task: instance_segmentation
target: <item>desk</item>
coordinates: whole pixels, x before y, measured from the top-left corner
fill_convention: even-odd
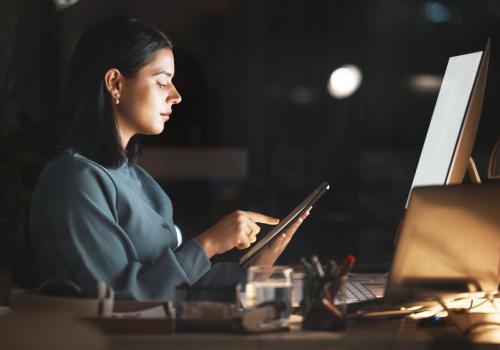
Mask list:
[[[79,321],[73,316],[52,312],[36,312],[34,313],[21,313],[0,317],[0,349],[73,349],[98,350],[102,349],[125,350],[176,350],[223,350],[227,349],[248,350],[282,349],[291,350],[335,349],[352,350],[402,349],[407,350],[432,349],[500,349],[500,345],[471,343],[470,338],[459,333],[454,327],[432,328],[417,328],[414,320],[370,321],[351,322],[345,331],[333,332],[320,332],[302,331],[296,327],[289,332],[250,335],[203,333],[179,333],[171,335],[116,335],[104,334],[86,322]],[[500,340],[499,330],[496,334],[488,334]]]
[[[415,321],[408,320],[398,321],[363,321],[352,323],[345,331],[333,332],[313,332],[294,329],[289,332],[260,334],[256,335],[185,333],[161,336],[139,336],[135,335],[119,336],[110,336],[109,340],[111,348],[119,350],[150,349],[170,350],[174,349],[191,350],[199,349],[208,350],[234,349],[243,350],[271,349],[275,350],[344,349],[368,349],[372,350],[383,349],[454,349],[500,349],[500,345],[482,344],[471,344],[469,338],[461,334],[453,327],[431,328],[417,328]]]

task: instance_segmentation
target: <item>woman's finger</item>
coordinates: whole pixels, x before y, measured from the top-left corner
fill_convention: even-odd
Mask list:
[[[310,208],[309,210],[301,214],[301,216],[296,220],[292,224],[284,233],[288,239],[288,241],[292,238],[294,234],[300,226],[310,213]]]
[[[250,219],[248,219],[248,225],[250,228],[250,235],[254,235],[253,236],[257,235],[260,231],[261,229],[259,225],[258,225]]]
[[[307,217],[309,215],[311,210],[312,210],[313,206],[310,206],[306,212],[307,216],[306,214]]]
[[[271,225],[275,225],[279,223],[279,219],[275,218],[262,214],[254,212],[248,211],[242,211],[246,216],[255,222],[267,224]]]
[[[249,236],[245,233],[243,232],[241,233],[240,233],[236,246],[237,249],[244,249],[248,248],[251,244]]]

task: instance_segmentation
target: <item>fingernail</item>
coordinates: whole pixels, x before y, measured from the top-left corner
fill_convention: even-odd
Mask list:
[[[302,216],[301,218],[300,216],[298,220],[301,224],[303,221]]]

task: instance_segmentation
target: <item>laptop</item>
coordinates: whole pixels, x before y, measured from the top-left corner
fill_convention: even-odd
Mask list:
[[[385,297],[394,301],[410,299],[422,294],[426,289],[480,291],[494,292],[498,289],[500,277],[500,184],[438,186],[414,188],[409,207],[402,224]]]
[[[471,184],[461,185],[417,187],[413,189],[408,208],[401,226],[399,236],[386,290],[381,302],[385,305],[398,305],[415,300],[436,300],[440,295],[479,291],[494,292],[498,290],[500,279],[500,183],[476,185]]]

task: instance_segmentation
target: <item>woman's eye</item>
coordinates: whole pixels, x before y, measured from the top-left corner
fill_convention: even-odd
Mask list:
[[[159,82],[157,83],[160,88],[162,89],[167,86],[165,85],[167,84],[163,84]]]

